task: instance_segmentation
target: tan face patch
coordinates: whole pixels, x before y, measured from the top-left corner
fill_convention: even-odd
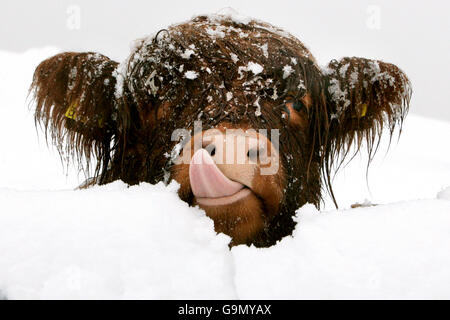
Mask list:
[[[262,232],[274,217],[278,211],[283,198],[283,190],[285,185],[284,176],[284,169],[280,166],[275,174],[269,175],[262,174],[262,169],[272,164],[260,162],[265,159],[262,155],[266,155],[269,159],[278,155],[271,142],[263,143],[265,150],[259,150],[257,160],[251,160],[241,164],[233,157],[234,163],[219,163],[227,157],[220,157],[222,147],[228,152],[230,140],[220,141],[224,138],[231,138],[222,134],[227,131],[236,130],[236,126],[225,122],[218,125],[216,129],[203,131],[194,136],[182,149],[187,152],[179,157],[187,156],[187,160],[191,159],[196,139],[203,138],[202,144],[198,145],[210,153],[217,166],[226,177],[244,185],[247,192],[243,198],[231,203],[220,204],[220,198],[206,199],[207,201],[196,199],[192,192],[189,176],[189,162],[182,161],[172,167],[172,178],[180,183],[179,196],[192,205],[199,205],[214,222],[216,231],[225,233],[233,238],[232,245],[250,243],[258,233]],[[258,133],[248,130],[248,125],[242,124],[238,126],[240,132],[232,132],[237,135],[244,133],[244,142],[241,146],[245,147],[245,153],[260,142],[266,138]],[[234,148],[239,146],[231,144],[231,151],[238,152]],[[210,146],[215,144],[214,155]],[[214,200],[211,205],[209,200]],[[254,144],[257,138],[258,143]]]

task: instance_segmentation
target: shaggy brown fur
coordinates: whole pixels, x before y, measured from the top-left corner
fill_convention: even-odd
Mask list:
[[[409,81],[404,73],[394,65],[379,61],[353,57],[334,60],[324,69],[319,68],[309,51],[299,40],[287,33],[266,23],[255,21],[243,24],[221,16],[199,16],[188,22],[173,26],[159,32],[155,36],[138,40],[129,58],[120,65],[99,54],[91,53],[63,53],[42,62],[36,70],[31,88],[37,103],[35,116],[64,156],[75,155],[80,165],[84,158],[97,160],[94,175],[97,183],[102,184],[120,179],[128,183],[170,181],[175,174],[182,185],[180,197],[193,204],[187,175],[172,164],[175,142],[170,140],[173,130],[180,128],[193,129],[194,121],[202,120],[204,130],[228,123],[235,128],[280,129],[280,150],[284,190],[277,190],[284,195],[279,204],[278,214],[265,218],[264,228],[244,243],[267,247],[292,232],[294,225],[292,217],[296,209],[308,202],[320,206],[323,183],[331,192],[330,176],[334,165],[339,165],[354,143],[358,148],[367,140],[370,157],[375,152],[383,127],[388,124],[391,136],[395,127],[401,124],[407,112],[411,91]],[[262,66],[261,72],[251,67]]]

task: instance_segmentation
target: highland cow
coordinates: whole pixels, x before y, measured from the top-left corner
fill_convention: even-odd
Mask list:
[[[308,49],[294,36],[267,23],[250,19],[246,21],[225,15],[197,16],[188,22],[171,26],[151,36],[136,41],[128,59],[120,64],[98,53],[61,53],[42,62],[36,69],[31,87],[36,103],[35,118],[65,158],[72,155],[81,166],[95,164],[94,176],[85,186],[109,183],[119,179],[130,185],[176,180],[180,183],[179,197],[193,206],[199,205],[214,222],[215,229],[232,237],[231,245],[244,244],[265,247],[292,233],[295,223],[292,218],[296,209],[308,202],[320,207],[323,192],[328,190],[333,197],[330,176],[348,154],[352,145],[358,148],[366,141],[370,157],[376,151],[383,128],[387,126],[392,137],[395,128],[400,127],[408,110],[411,92],[409,80],[401,70],[394,65],[380,61],[351,57],[331,61],[326,68],[320,68]],[[178,129],[189,133],[189,137],[174,136]],[[263,169],[275,168],[271,174],[262,174]],[[244,161],[236,161],[240,153],[244,155]],[[201,122],[201,130],[193,130]],[[275,140],[270,133],[278,132]]]

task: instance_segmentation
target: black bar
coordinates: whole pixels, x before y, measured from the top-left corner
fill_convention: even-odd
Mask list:
[[[341,317],[348,318],[363,319],[376,316],[382,319],[394,316],[403,317],[407,314],[412,314],[416,317],[422,315],[426,319],[438,311],[443,311],[441,315],[449,315],[450,301],[345,301],[329,300],[325,301],[271,300],[258,301],[252,300],[197,300],[191,301],[169,300],[137,301],[20,301],[2,300],[0,304],[0,314],[11,310],[16,317],[30,312],[34,315],[44,314],[46,317],[54,315],[59,319],[66,318],[66,316],[83,318],[97,315],[103,317],[108,316],[121,317],[125,319],[230,319],[281,319],[304,319],[309,320],[313,317],[320,317],[327,315],[333,318]]]

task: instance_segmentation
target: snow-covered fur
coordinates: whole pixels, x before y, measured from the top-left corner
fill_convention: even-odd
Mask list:
[[[69,155],[77,156],[79,164],[85,164],[83,157],[96,159],[95,182],[101,185],[119,179],[131,185],[144,181],[153,183],[175,179],[181,183],[180,197],[191,204],[192,196],[185,170],[173,165],[172,156],[178,142],[170,140],[173,130],[181,128],[192,130],[196,120],[201,120],[204,129],[214,128],[224,123],[236,128],[280,129],[280,150],[282,170],[277,173],[282,184],[274,186],[259,186],[267,191],[275,188],[284,196],[272,200],[260,195],[264,227],[244,243],[267,247],[292,232],[295,224],[292,218],[295,210],[307,202],[320,206],[322,192],[327,189],[332,193],[330,177],[334,165],[339,165],[355,142],[359,148],[363,140],[367,140],[370,155],[375,151],[383,127],[388,124],[391,135],[396,126],[401,124],[407,112],[411,93],[409,80],[398,67],[385,62],[352,57],[331,61],[326,68],[320,68],[307,48],[297,39],[288,33],[267,23],[250,19],[245,21],[222,15],[197,16],[190,21],[168,27],[149,37],[137,40],[128,59],[119,64],[98,53],[63,53],[43,61],[36,70],[31,88],[37,102],[36,119],[50,135],[65,158]],[[265,208],[277,202],[275,215],[268,215]]]

